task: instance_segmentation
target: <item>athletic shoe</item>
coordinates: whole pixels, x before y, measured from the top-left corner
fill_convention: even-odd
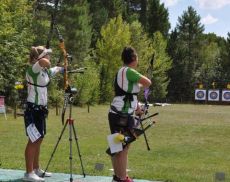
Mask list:
[[[48,172],[46,172],[44,170],[40,169],[35,169],[34,171],[37,176],[42,177],[43,177],[44,172],[45,172],[45,173],[44,177],[51,177],[52,175],[52,173]]]
[[[122,182],[120,178],[119,178],[115,175],[113,175],[113,177],[112,182]]]
[[[126,182],[133,182],[135,181],[127,176],[125,180],[123,181]]]
[[[38,176],[33,172],[29,173],[25,173],[24,176],[23,181],[34,182],[43,182],[46,181],[42,178],[41,178]]]
[[[127,176],[126,179],[123,180],[118,177],[115,175],[114,174],[112,181],[113,182],[134,182],[133,179],[132,179]]]

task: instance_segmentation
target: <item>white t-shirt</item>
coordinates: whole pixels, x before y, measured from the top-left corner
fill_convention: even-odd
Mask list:
[[[26,72],[26,78],[27,82],[29,82],[28,84],[28,94],[27,101],[33,103],[37,105],[43,105],[43,106],[47,105],[47,89],[46,85],[49,83],[50,79],[49,77],[53,76],[61,70],[61,67],[56,67],[58,66],[48,69],[44,68],[39,65],[39,62],[36,62],[36,63],[28,68]],[[45,86],[46,87],[38,87],[40,86]],[[29,83],[33,83],[31,84],[29,84]],[[39,86],[35,86],[38,85],[40,85]],[[36,85],[31,85],[34,84]]]

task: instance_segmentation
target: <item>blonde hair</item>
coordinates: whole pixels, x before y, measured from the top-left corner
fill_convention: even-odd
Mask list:
[[[45,47],[43,46],[35,46],[37,47],[33,46],[32,45],[30,52],[29,59],[29,63],[32,64],[36,63],[38,60],[39,55],[44,51]]]

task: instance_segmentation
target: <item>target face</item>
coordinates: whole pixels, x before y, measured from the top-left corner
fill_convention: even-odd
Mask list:
[[[195,92],[195,100],[206,100],[206,90],[202,90],[204,89],[200,90],[202,89],[196,89]]]
[[[204,96],[204,92],[200,91],[197,92],[197,97],[199,98],[203,98]]]
[[[211,101],[219,101],[219,90],[209,90],[209,96],[208,100]]]
[[[213,99],[217,99],[218,95],[216,92],[211,92],[210,94],[210,98]]]
[[[230,101],[230,90],[223,90],[222,93],[222,101]]]

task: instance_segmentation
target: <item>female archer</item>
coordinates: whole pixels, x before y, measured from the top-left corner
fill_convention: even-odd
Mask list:
[[[57,67],[50,68],[51,63],[50,62],[50,54],[52,51],[51,49],[47,49],[43,46],[38,46],[36,47],[32,47],[30,53],[29,61],[30,65],[26,71],[27,91],[28,96],[27,97],[27,104],[25,112],[24,117],[26,132],[28,138],[28,142],[25,150],[26,172],[23,179],[25,181],[34,181],[32,182],[44,181],[42,177],[43,173],[47,177],[51,176],[51,173],[45,172],[41,169],[39,165],[39,161],[40,147],[43,139],[46,133],[46,117],[48,113],[47,104],[47,87],[50,81],[50,77],[61,71],[63,71],[63,67]]]
[[[130,47],[124,47],[123,51],[121,56],[123,61],[123,66],[118,71],[114,83],[115,92],[115,96],[111,104],[110,110],[108,115],[110,128],[112,134],[115,133],[121,133],[125,135],[130,132],[134,124],[134,120],[133,116],[134,114],[139,115],[143,114],[142,110],[138,104],[137,95],[140,90],[140,86],[147,88],[151,85],[151,80],[141,74],[135,70],[138,64],[138,57],[136,52],[134,48]],[[117,153],[111,157],[112,163],[114,170],[114,174],[112,182],[133,182],[132,178],[129,178],[126,172],[128,160],[129,143],[121,152]],[[126,119],[123,117],[126,116]]]

